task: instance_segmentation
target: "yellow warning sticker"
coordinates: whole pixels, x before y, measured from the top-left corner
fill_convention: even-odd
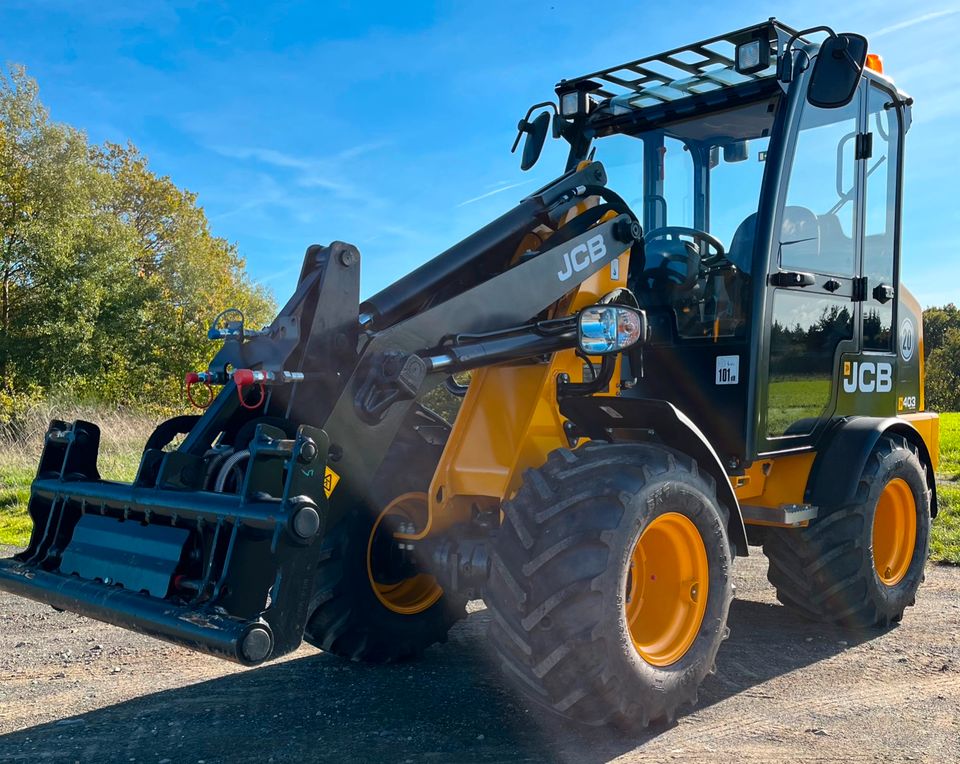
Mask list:
[[[336,474],[328,465],[325,470],[324,481],[324,491],[327,499],[329,499],[340,479],[340,475]]]

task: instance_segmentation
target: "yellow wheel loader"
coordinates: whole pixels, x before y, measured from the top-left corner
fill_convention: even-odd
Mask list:
[[[912,100],[893,84],[863,37],[822,27],[799,31],[773,21],[558,83],[555,100],[535,105],[519,124],[524,170],[536,163],[548,134],[570,146],[563,174],[494,221],[369,299],[359,300],[359,250],[343,242],[308,247],[296,291],[269,327],[251,328],[231,309],[216,318],[209,336],[222,344],[208,368],[186,379],[205,411],[163,422],[147,441],[136,479],[130,484],[101,480],[96,466],[100,432],[92,422],[51,422],[28,506],[34,529],[27,549],[0,564],[0,589],[253,666],[294,650],[303,640],[355,661],[407,659],[444,638],[469,599],[483,598],[490,612],[490,642],[506,675],[532,702],[582,724],[641,726],[693,703],[726,635],[733,560],[762,543],[779,600],[802,617],[857,628],[881,628],[901,618],[921,584],[936,501],[938,418],[924,410],[921,309],[900,281],[901,177]],[[422,401],[443,387],[463,400],[452,423],[432,412]]]

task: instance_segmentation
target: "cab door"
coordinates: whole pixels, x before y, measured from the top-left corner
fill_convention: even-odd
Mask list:
[[[777,216],[774,222],[774,243],[767,280],[764,351],[758,382],[758,452],[767,453],[810,446],[836,411],[838,399],[836,382],[842,358],[859,352],[861,279],[861,241],[864,174],[861,169],[865,143],[862,133],[865,88],[863,84],[845,108],[818,109],[804,100],[794,123],[792,151],[788,148]]]
[[[902,133],[900,116],[895,94],[875,81],[866,84],[864,139],[860,171],[863,176],[863,231],[860,281],[857,286],[860,338],[859,352],[846,354],[842,358],[836,414],[890,416],[905,408],[897,405],[898,360],[895,333],[899,288],[900,177]],[[901,332],[901,341],[913,342],[914,332]],[[912,346],[904,349],[904,358],[912,353]]]

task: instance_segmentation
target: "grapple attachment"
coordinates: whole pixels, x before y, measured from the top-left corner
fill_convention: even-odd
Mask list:
[[[9,560],[0,560],[0,589],[251,666],[294,650],[300,643],[308,614],[316,563],[327,518],[327,495],[324,490],[328,441],[325,431],[302,424],[294,439],[287,439],[283,430],[260,423],[241,459],[248,462],[234,493],[190,489],[202,478],[194,473],[204,462],[181,452],[145,451],[137,478],[131,485],[100,480],[96,465],[100,434],[97,426],[80,420],[71,424],[51,422],[28,507],[34,526],[28,549]]]

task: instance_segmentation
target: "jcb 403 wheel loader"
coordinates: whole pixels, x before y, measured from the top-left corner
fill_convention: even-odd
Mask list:
[[[30,498],[30,547],[0,565],[0,588],[252,666],[290,652],[304,640],[351,659],[384,661],[408,657],[443,639],[469,598],[483,597],[491,613],[490,640],[504,671],[531,700],[580,723],[642,725],[693,703],[726,634],[733,558],[762,543],[779,600],[802,616],[851,627],[882,627],[900,619],[920,585],[936,503],[937,416],[924,411],[921,310],[899,279],[901,175],[912,101],[886,77],[863,37],[820,28],[799,32],[773,21],[560,83],[556,101],[536,105],[520,123],[524,170],[536,162],[548,133],[570,145],[565,173],[477,232],[364,302],[359,300],[359,252],[345,242],[308,248],[296,291],[270,326],[252,332],[236,312],[221,314],[210,333],[224,344],[208,368],[187,381],[213,398],[204,414],[167,420],[151,435],[132,485],[101,480],[97,468],[99,429],[91,423],[52,421]],[[452,425],[420,404],[424,395],[441,384],[465,397]],[[473,371],[467,387],[450,383],[462,371]]]

